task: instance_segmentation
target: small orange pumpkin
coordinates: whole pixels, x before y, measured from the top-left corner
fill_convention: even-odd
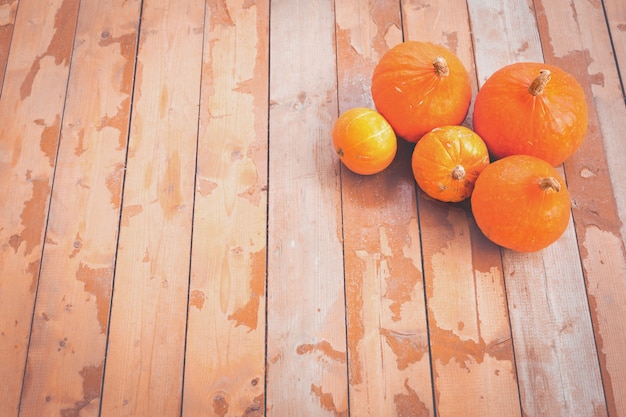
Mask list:
[[[520,62],[503,67],[488,78],[477,94],[474,107],[473,120],[473,127],[486,143],[493,157],[498,158],[516,154],[532,155],[545,160],[553,166],[559,165],[572,155],[583,141],[588,125],[588,116],[584,91],[574,77],[556,66],[530,62]]]
[[[379,173],[390,165],[394,158],[397,150],[397,139],[392,128],[382,115],[373,109],[357,107],[346,111],[335,122],[332,132],[332,139],[334,148],[340,159],[347,168],[356,173],[364,175]]]
[[[483,140],[474,131],[462,126],[444,126],[433,130],[422,137],[415,146],[412,156],[412,170],[418,185],[426,194],[435,199],[446,202],[459,202],[469,197],[472,193],[475,182],[480,173],[489,163],[489,156],[487,148]]]
[[[570,218],[571,204],[570,196],[564,180],[553,166],[541,159],[526,155],[513,155],[501,159],[492,163],[483,170],[477,179],[471,199],[472,210],[476,223],[486,237],[498,245],[521,252],[531,252],[541,250],[556,241],[566,230]]]
[[[374,69],[371,87],[372,97],[377,109],[389,122],[399,136],[410,142],[415,143],[425,134],[436,127],[461,124],[467,114],[472,96],[472,90],[468,72],[457,56],[448,49],[443,46],[427,42],[408,41],[394,46],[383,55]]]

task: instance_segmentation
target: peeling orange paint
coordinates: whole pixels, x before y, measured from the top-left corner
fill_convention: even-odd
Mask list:
[[[338,410],[334,402],[334,399],[332,393],[327,393],[323,392],[322,387],[311,384],[311,391],[318,399],[322,408],[333,413],[334,413],[335,417],[348,417],[348,410]]]
[[[53,167],[55,161],[59,138],[61,117],[57,114],[53,123],[48,126],[45,125],[45,121],[41,119],[35,120],[35,124],[44,126],[43,130],[41,133],[40,148],[49,161],[49,165]]]
[[[217,183],[216,183],[204,178],[200,178],[198,181],[197,186],[197,190],[200,195],[204,197],[210,194],[218,186]]]
[[[227,2],[224,0],[211,0],[206,2],[210,10],[209,17],[210,15],[210,24],[212,28],[219,25],[236,26],[229,12]]]
[[[431,414],[426,405],[423,401],[421,401],[416,391],[409,386],[408,379],[405,379],[404,386],[407,392],[406,394],[402,393],[396,394],[394,396],[394,402],[396,406],[396,415],[404,417],[429,417]]]
[[[267,190],[267,186],[260,186],[256,184],[249,187],[243,192],[237,195],[248,200],[249,200],[251,204],[258,207],[260,205],[262,198],[262,192]]]
[[[116,209],[120,208],[121,202],[121,192],[124,173],[125,168],[123,163],[118,163],[120,164],[116,164],[114,170],[106,177],[105,182],[106,186],[109,191],[111,195],[110,204],[111,202],[112,207]]]
[[[100,132],[103,128],[108,127],[115,129],[119,131],[117,150],[123,150],[126,148],[127,140],[127,133],[129,121],[130,96],[121,102],[117,109],[117,113],[115,115],[111,116],[106,115],[101,118],[97,127],[96,130]]]
[[[251,277],[250,286],[250,299],[244,306],[232,314],[228,316],[228,320],[234,320],[236,327],[242,325],[247,327],[252,331],[257,329],[260,303],[260,298],[265,296],[265,276],[266,252],[265,247],[259,251],[251,253],[250,262]]]
[[[79,0],[64,0],[60,7],[56,13],[54,26],[55,32],[46,50],[43,54],[36,57],[20,88],[21,99],[23,100],[31,95],[32,87],[35,78],[41,67],[40,63],[43,58],[49,56],[54,58],[55,65],[61,65],[68,66],[73,45],[73,41],[75,28],[75,24],[77,17]],[[74,24],[67,24],[70,22]]]
[[[405,370],[412,364],[420,361],[424,355],[428,353],[428,348],[427,343],[419,343],[418,339],[415,335],[398,333],[388,329],[381,329],[380,333],[385,339],[388,345],[389,345],[396,357],[398,370]]]
[[[206,296],[204,292],[200,290],[194,290],[190,292],[190,300],[189,302],[191,306],[197,308],[198,310],[202,310],[204,303],[206,299]]]
[[[76,278],[85,284],[85,291],[94,296],[96,303],[97,317],[100,327],[101,333],[105,334],[107,330],[110,306],[111,290],[113,271],[112,267],[98,268],[92,268],[81,262],[76,273]]]
[[[316,344],[304,344],[297,347],[296,352],[300,355],[308,354],[315,352],[320,352],[327,357],[334,361],[341,363],[346,363],[346,353],[333,349],[331,345],[328,341],[322,341]]]
[[[25,243],[25,249],[24,254],[29,255],[35,247],[40,245],[43,234],[43,230],[45,225],[46,213],[50,191],[50,187],[47,179],[41,178],[31,178],[30,170],[25,177],[32,185],[32,195],[30,199],[25,202],[22,212],[20,216],[23,228],[18,238],[12,238],[14,242]]]
[[[83,391],[83,398],[75,403],[74,407],[70,408],[61,409],[60,412],[61,417],[78,417],[82,415],[81,411],[93,401],[99,398],[101,389],[103,369],[103,363],[97,366],[85,366],[79,373],[83,379],[82,389]]]
[[[143,207],[144,206],[136,204],[138,205],[132,205],[124,207],[123,212],[122,210],[121,226],[129,226],[130,224],[130,219],[135,216],[139,214],[143,211]]]

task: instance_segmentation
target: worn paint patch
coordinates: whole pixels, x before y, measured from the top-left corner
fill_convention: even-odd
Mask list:
[[[82,388],[83,392],[83,398],[75,403],[74,407],[70,408],[61,409],[60,412],[61,417],[79,417],[84,414],[81,412],[95,400],[99,398],[102,384],[103,365],[102,363],[97,366],[85,366],[79,373],[83,380]]]
[[[220,26],[224,25],[227,26],[236,26],[230,14],[226,0],[211,0],[206,2],[210,10],[209,17],[210,15],[210,25],[212,29],[219,25]]]
[[[21,99],[23,100],[30,96],[35,78],[41,67],[41,60],[46,57],[50,57],[54,58],[54,62],[57,66],[61,65],[68,66],[73,45],[73,41],[79,0],[65,0],[57,11],[55,17],[54,27],[55,31],[46,50],[43,54],[36,57],[20,88]]]
[[[241,308],[232,314],[228,316],[228,320],[234,320],[237,326],[243,325],[249,328],[251,331],[256,330],[258,324],[259,316],[260,299],[265,296],[266,256],[266,247],[256,252],[252,252],[249,260],[251,277],[250,286],[250,297],[248,302]]]
[[[255,184],[249,187],[243,192],[239,193],[238,196],[246,199],[253,205],[258,207],[261,202],[263,197],[263,193],[267,190],[267,186]]]
[[[112,267],[98,268],[92,268],[81,262],[76,273],[76,278],[85,284],[84,290],[94,296],[96,302],[97,316],[98,322],[100,326],[101,333],[105,334],[107,330],[110,306],[111,288],[111,283],[113,272]]]
[[[6,0],[0,3],[0,29],[6,27],[13,26],[15,19],[16,12],[18,1],[16,0],[10,2]]]
[[[106,177],[105,181],[106,187],[111,195],[110,201],[111,205],[114,209],[120,208],[121,202],[121,196],[122,184],[124,176],[125,167],[123,163],[118,163],[120,164],[116,164],[114,170]]]
[[[392,350],[396,358],[398,370],[402,371],[408,368],[411,364],[419,362],[428,351],[427,343],[420,343],[416,335],[401,333],[387,329],[381,329],[380,334],[384,337],[387,344]]]
[[[346,353],[333,349],[331,344],[327,341],[322,341],[316,344],[304,344],[297,347],[296,351],[299,355],[303,355],[308,354],[315,352],[320,352],[326,357],[334,361],[341,363],[346,363]]]
[[[106,127],[115,129],[119,131],[118,140],[118,145],[117,150],[123,150],[126,148],[127,140],[127,134],[129,119],[130,96],[129,98],[124,99],[117,108],[117,112],[112,116],[106,115],[100,118],[98,125],[96,126],[96,130],[100,131]]]
[[[311,386],[311,392],[317,397],[322,408],[328,411],[333,413],[337,417],[348,417],[348,410],[338,410],[333,397],[332,393],[328,393],[324,392],[321,386],[317,386],[313,384]]]
[[[471,339],[463,339],[457,335],[451,330],[442,329],[437,326],[433,319],[431,322],[430,331],[433,347],[432,351],[433,359],[440,361],[442,365],[446,365],[452,361],[458,363],[460,367],[469,370],[468,366],[469,362],[482,363],[486,350],[486,344],[482,339],[477,342]]]
[[[130,219],[140,214],[143,210],[143,206],[138,204],[136,205],[125,206],[122,212],[121,222],[121,226],[129,226],[130,224]]]
[[[53,167],[55,161],[58,143],[60,128],[61,118],[59,114],[57,114],[53,123],[49,125],[46,125],[44,119],[38,119],[34,121],[34,123],[44,127],[40,136],[40,149],[48,159],[50,167]]]
[[[396,415],[406,417],[427,417],[431,415],[425,403],[421,401],[416,391],[409,386],[408,378],[406,378],[404,384],[407,393],[394,394],[394,401],[396,408]]]
[[[204,303],[206,299],[206,296],[204,292],[200,290],[194,290],[190,292],[190,300],[189,302],[191,306],[197,308],[198,310],[202,310]]]
[[[26,179],[32,184],[32,189],[31,198],[25,202],[20,217],[23,228],[20,234],[10,237],[15,252],[22,243],[26,244],[24,254],[29,255],[35,247],[40,245],[45,224],[46,214],[50,190],[48,180],[43,178],[31,178],[30,170],[26,175]]]

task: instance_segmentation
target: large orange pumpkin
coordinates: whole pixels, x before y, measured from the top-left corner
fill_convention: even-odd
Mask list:
[[[391,164],[397,151],[397,139],[392,128],[382,115],[373,109],[358,107],[343,112],[335,123],[332,132],[332,139],[334,148],[340,159],[347,168],[356,173],[364,175],[379,173]]]
[[[541,250],[554,242],[564,233],[570,219],[571,199],[564,180],[550,164],[541,159],[526,155],[513,155],[501,159],[492,163],[483,170],[477,179],[471,199],[472,210],[476,223],[486,237],[498,245],[521,252],[531,252]]]
[[[434,129],[422,137],[415,146],[412,156],[412,170],[417,183],[424,192],[431,197],[444,202],[458,202],[468,198],[471,194],[476,180],[480,173],[490,162],[487,148],[483,140],[474,131],[462,126],[445,126]]]
[[[371,88],[372,96],[376,108],[389,122],[399,136],[410,142],[417,142],[423,135],[436,127],[461,124],[466,117],[472,96],[472,90],[468,72],[457,56],[444,46],[426,42],[407,41],[392,48],[383,55],[374,69]]]
[[[555,66],[542,63],[521,62],[505,66],[489,77],[477,94],[474,107],[473,120],[473,127],[486,143],[493,157],[497,158],[517,154],[533,155],[545,160],[554,166],[559,165],[572,155],[583,141],[587,129],[588,121],[587,108],[583,89],[573,76]]]

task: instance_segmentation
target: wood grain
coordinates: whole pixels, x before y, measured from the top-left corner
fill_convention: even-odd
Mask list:
[[[326,0],[314,2],[280,0],[272,2],[270,25],[270,127],[268,217],[268,315],[267,416],[346,416],[348,412],[345,312],[339,174],[331,143],[330,132],[338,113],[336,89],[335,51],[333,2]]]
[[[343,166],[341,170],[343,212],[350,390],[350,416],[388,416],[397,415],[430,416],[434,413],[420,249],[414,182],[410,166],[411,146],[400,139],[398,155],[392,165],[380,174],[369,176],[356,175]],[[371,75],[376,63],[388,49],[401,41],[401,22],[399,4],[392,1],[336,1],[338,94],[340,113],[354,107],[373,107],[370,90]]]
[[[522,405],[522,412],[528,415],[568,416],[575,410],[577,415],[586,416],[606,415],[605,403],[593,334],[585,293],[584,282],[573,223],[571,222],[565,234],[555,243],[543,251],[527,254],[503,250],[503,264]],[[482,81],[495,69],[516,61],[525,60],[542,62],[543,58],[535,16],[532,9],[517,10],[514,4],[506,2],[491,2],[488,7],[481,1],[469,1],[475,37],[492,46],[484,48],[482,43],[476,42],[476,65]],[[492,51],[499,45],[510,45],[499,52]],[[502,16],[515,16],[517,21],[503,20]]]
[[[0,385],[0,416],[17,416],[37,286],[45,228],[67,83],[78,4],[76,0],[52,1],[42,5],[36,1],[22,0],[15,24],[11,51],[8,58],[0,105],[0,184],[4,196],[0,201],[0,363],[3,381]]]
[[[204,0],[187,0],[171,4],[161,1],[144,1],[143,5],[126,175],[123,196],[122,213],[101,409],[101,414],[108,416],[176,416],[180,414],[181,405],[191,239],[200,89]]]
[[[254,4],[239,0],[209,2],[205,20],[204,59],[196,192],[185,373],[183,416],[222,415],[261,416],[265,410],[265,302],[267,181],[268,41],[269,1],[259,1]]]
[[[7,60],[14,26],[18,1],[16,0],[0,0],[0,96],[4,77]]]
[[[475,415],[485,416],[520,415],[519,396],[499,248],[488,242],[475,225],[468,202],[457,204],[446,204],[433,200],[420,191],[417,195],[422,243],[431,352],[437,415],[444,416]],[[403,3],[408,39],[434,42],[446,46],[460,58],[470,73],[475,93],[477,88],[469,15],[465,1],[423,3],[419,8],[412,2]],[[466,123],[471,126],[471,108]]]
[[[42,262],[23,393],[20,410],[20,416],[63,415],[98,415],[101,388],[120,210],[121,188],[126,149],[135,57],[139,2],[105,1],[83,2],[79,15],[73,58],[74,63],[68,85],[68,97],[62,125],[50,211]],[[84,88],[85,84],[94,86],[100,94]]]
[[[0,383],[0,416],[279,416],[529,416],[626,417],[626,280],[626,163],[623,138],[626,127],[624,88],[626,6],[622,0],[523,1],[489,0],[271,0],[0,0]],[[405,39],[433,41],[449,47],[468,67],[475,92],[496,69],[515,61],[544,61],[564,67],[583,85],[589,110],[589,130],[581,149],[561,167],[572,196],[572,222],[560,240],[539,253],[523,254],[500,249],[483,236],[472,219],[470,203],[444,204],[426,197],[416,186],[409,164],[413,145],[400,140],[397,158],[388,169],[374,176],[357,176],[343,167],[332,149],[330,133],[338,114],[354,106],[371,106],[370,76],[381,54]],[[472,127],[472,107],[464,124]]]
[[[609,415],[614,416],[626,416],[626,364],[620,360],[626,353],[626,325],[620,318],[626,314],[626,252],[624,247],[626,212],[624,208],[626,189],[621,181],[626,181],[624,160],[614,156],[623,146],[623,133],[626,128],[626,109],[623,105],[619,76],[613,65],[615,59],[606,28],[605,14],[600,5],[578,1],[571,4],[571,13],[565,13],[556,5],[543,1],[536,5],[545,61],[557,65],[574,75],[585,89],[589,110],[589,129],[581,148],[565,164],[568,187],[575,199],[573,213],[586,283],[591,316],[594,327]],[[615,7],[607,7],[607,14],[612,19],[619,19],[620,13]],[[567,32],[557,32],[552,28],[564,28]],[[605,45],[594,49],[592,45]],[[615,45],[619,49],[619,41]]]

